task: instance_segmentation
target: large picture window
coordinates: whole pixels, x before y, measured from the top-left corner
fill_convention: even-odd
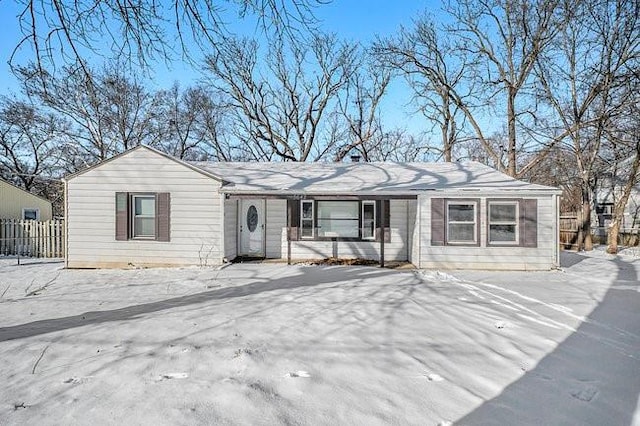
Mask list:
[[[489,244],[518,244],[518,203],[515,201],[490,201],[488,204],[488,221],[489,225],[488,240]]]
[[[453,201],[447,202],[447,243],[452,244],[473,244],[477,243],[477,202]]]
[[[289,203],[299,203],[295,206],[289,206],[290,218],[289,224],[297,229],[293,239],[316,240],[377,241],[384,236],[386,242],[390,242],[390,200],[342,200],[304,199],[299,201],[290,199]],[[379,231],[383,224],[386,229],[384,234]],[[382,215],[382,208],[384,204],[384,215]]]
[[[317,201],[317,219],[318,237],[359,238],[359,205],[358,201]]]

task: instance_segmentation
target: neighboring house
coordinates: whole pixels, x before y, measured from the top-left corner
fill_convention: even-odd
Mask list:
[[[615,205],[629,179],[628,173],[631,168],[633,158],[629,158],[610,170],[600,178],[596,186],[593,196],[592,225],[595,229],[595,234],[604,238],[611,223]],[[620,228],[621,232],[640,231],[640,184],[636,184],[632,189],[624,211],[623,220]]]
[[[47,221],[52,219],[52,203],[45,199],[30,193],[10,183],[0,179],[0,219],[33,220]]]
[[[478,163],[259,163],[185,162],[145,146],[140,146],[65,179],[67,232],[67,267],[74,268],[219,264],[240,256],[296,260],[335,257],[410,262],[422,268],[545,270],[558,265],[558,202],[560,191],[554,188],[519,181]]]

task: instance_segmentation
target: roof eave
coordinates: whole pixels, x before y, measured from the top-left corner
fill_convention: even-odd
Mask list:
[[[254,195],[257,197],[264,195],[275,196],[273,195],[292,196],[319,196],[323,195],[334,196],[342,195],[349,196],[365,196],[369,195],[374,196],[414,196],[429,193],[453,193],[457,194],[484,193],[512,193],[516,192],[521,193],[536,194],[559,195],[563,192],[555,188],[453,188],[430,188],[410,190],[377,190],[355,191],[317,191],[282,189],[283,190],[260,189],[237,189],[232,186],[221,187],[220,192],[224,194],[235,195]]]

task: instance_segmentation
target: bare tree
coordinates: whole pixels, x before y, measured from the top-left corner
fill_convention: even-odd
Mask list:
[[[271,159],[273,155],[283,160],[294,161],[318,160],[336,143],[329,128],[331,115],[337,107],[337,98],[349,83],[357,63],[356,47],[340,42],[333,36],[314,36],[310,45],[296,44],[280,39],[271,45],[265,60],[266,67],[260,68],[258,58],[259,47],[256,42],[244,39],[231,39],[207,60],[208,69],[214,78],[214,83],[230,100],[229,106],[237,113],[236,130],[239,138],[249,145],[250,154],[257,159]]]
[[[200,86],[196,89],[203,91],[204,95],[198,98],[202,101],[199,103],[200,113],[197,118],[196,129],[202,139],[202,148],[201,159],[206,160],[229,161],[239,161],[243,159],[238,153],[238,145],[234,143],[231,133],[228,129],[231,124],[229,117],[229,111],[226,109],[219,93],[210,91]]]
[[[561,134],[566,135],[566,148],[573,152],[579,177],[579,185],[582,195],[580,234],[578,241],[579,248],[592,249],[592,244],[590,228],[591,208],[591,195],[595,188],[596,176],[600,171],[602,144],[607,133],[614,123],[613,119],[624,105],[626,98],[618,95],[627,76],[637,68],[640,55],[640,25],[638,3],[634,0],[613,0],[609,1],[577,2],[570,7],[571,18],[550,51],[538,58],[536,70],[541,90],[541,97],[551,108],[556,118],[555,125]]]
[[[625,214],[632,193],[640,181],[640,114],[638,90],[640,90],[640,74],[632,73],[629,77],[629,90],[622,93],[626,100],[619,116],[615,118],[616,124],[611,132],[606,136],[605,153],[609,158],[610,181],[612,197],[614,202],[611,222],[607,234],[607,252],[615,255],[618,251],[618,241]]]
[[[334,161],[342,161],[350,152],[355,151],[363,156],[364,161],[369,161],[369,149],[379,144],[384,134],[379,114],[380,104],[386,92],[391,76],[389,70],[379,66],[377,62],[368,59],[365,65],[360,67],[352,76],[345,88],[343,95],[339,99],[339,109],[342,120],[338,120],[338,126],[346,127],[343,143],[337,142],[335,149]],[[331,138],[339,141],[341,137]]]
[[[394,129],[384,132],[371,143],[362,145],[361,149],[366,150],[366,157],[367,161],[382,161],[405,162],[428,161],[435,161],[441,158],[439,151],[429,144],[427,138],[423,135],[415,135],[402,129]]]
[[[105,159],[124,150],[142,143],[152,144],[156,142],[158,135],[155,99],[135,76],[125,77],[123,70],[117,67],[107,67],[101,71],[92,71],[88,74],[72,67],[65,68],[65,73],[56,77],[46,72],[42,73],[36,66],[19,67],[18,72],[22,80],[25,93],[71,124],[65,130],[69,138],[58,148],[67,155],[69,171],[74,171],[93,162]],[[42,80],[47,80],[46,89],[40,84]]]
[[[397,37],[377,41],[373,49],[374,54],[384,63],[403,74],[414,91],[414,101],[427,119],[439,128],[440,136],[440,148],[444,161],[450,162],[453,158],[453,151],[462,127],[460,123],[464,118],[461,108],[469,109],[469,89],[462,86],[468,82],[468,78],[465,74],[473,58],[461,55],[451,39],[427,16],[423,16],[416,20],[412,29],[401,28]],[[482,130],[478,127],[478,137],[484,140]]]
[[[58,120],[54,116],[45,114],[38,110],[35,106],[23,101],[13,99],[1,98],[0,103],[0,177],[13,182],[29,191],[34,190],[39,181],[45,180],[57,171],[59,156],[55,143],[62,130]]]
[[[206,51],[216,47],[226,33],[225,20],[231,18],[238,19],[253,18],[262,28],[274,31],[282,37],[296,32],[298,27],[308,28],[315,22],[313,11],[317,5],[324,4],[326,0],[239,0],[174,0],[164,3],[153,0],[130,2],[119,0],[76,0],[72,2],[27,0],[19,0],[21,11],[17,17],[23,36],[15,48],[9,62],[13,67],[19,52],[28,52],[41,76],[47,69],[51,74],[59,65],[77,64],[82,72],[91,73],[86,58],[92,56],[124,58],[130,65],[145,66],[156,60],[170,61],[176,52],[182,53],[182,59],[191,58],[198,47]],[[48,80],[41,80],[42,85]]]
[[[478,82],[485,90],[485,96],[496,101],[498,105],[505,108],[507,136],[506,157],[503,167],[508,174],[515,177],[525,172],[543,158],[559,139],[554,137],[541,151],[539,155],[533,156],[528,164],[524,165],[518,171],[518,154],[523,145],[518,142],[518,127],[528,117],[535,113],[535,104],[527,104],[527,90],[532,87],[534,67],[538,58],[548,47],[565,24],[566,15],[563,11],[563,2],[559,0],[543,0],[535,2],[504,0],[460,0],[449,5],[446,9],[455,21],[449,28],[449,34],[458,38],[460,49],[467,54],[478,58],[475,76]],[[482,143],[488,154],[496,163],[502,156],[490,144]],[[472,125],[475,120],[470,109],[462,108]],[[479,133],[478,138],[482,142],[486,140]],[[480,127],[473,125],[476,130]]]
[[[195,160],[207,160],[212,159],[224,161],[231,161],[234,157],[235,148],[230,138],[226,137],[225,122],[227,113],[221,105],[216,93],[203,86],[193,86],[182,90],[177,82],[170,89],[161,91],[156,94],[159,108],[159,141],[157,146],[164,151],[180,159]]]
[[[183,92],[176,82],[170,89],[160,92],[163,128],[163,135],[161,145],[163,150],[181,159],[193,159],[204,138],[202,133],[197,131],[198,118],[202,112],[203,106],[207,99],[207,95],[201,90],[197,88],[188,88]]]

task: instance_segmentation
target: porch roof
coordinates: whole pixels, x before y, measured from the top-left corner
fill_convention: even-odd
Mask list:
[[[232,194],[292,195],[299,194],[317,195],[362,194],[415,195],[421,191],[456,190],[494,191],[559,192],[557,188],[520,181],[477,162],[431,163],[414,162],[410,163],[384,162],[346,163],[261,162],[191,162],[192,165],[212,174],[219,176],[225,181],[221,192]]]

